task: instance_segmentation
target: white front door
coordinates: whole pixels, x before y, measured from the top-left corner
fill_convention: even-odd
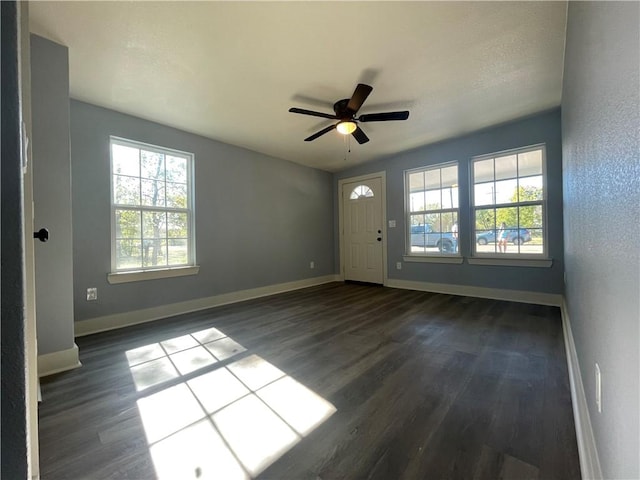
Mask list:
[[[383,245],[382,182],[380,177],[375,177],[342,185],[343,225],[344,266],[345,280],[351,280],[381,284],[384,283],[383,260]]]

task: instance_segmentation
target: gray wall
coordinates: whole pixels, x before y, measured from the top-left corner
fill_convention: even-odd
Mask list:
[[[380,161],[345,170],[334,176],[334,195],[337,195],[337,183],[339,179],[381,171],[386,171],[387,219],[397,221],[397,228],[387,229],[388,277],[394,279],[518,290],[559,294],[563,292],[562,186],[560,113],[558,109],[481,131],[459,138],[435,144]],[[396,270],[396,262],[402,261],[405,250],[404,170],[451,161],[459,161],[460,209],[460,252],[467,258],[471,251],[471,210],[469,206],[469,166],[471,157],[541,143],[546,144],[547,164],[547,221],[549,253],[554,262],[551,268],[486,266],[464,264],[404,263],[401,271]],[[339,252],[339,236],[335,236],[336,252]],[[375,138],[371,143],[359,148],[374,148]],[[339,257],[337,253],[335,269],[339,272]]]
[[[246,289],[305,279],[334,273],[332,176],[327,173],[218,142],[161,125],[77,101],[71,101],[71,134],[73,185],[74,285],[75,319],[80,320],[205,297]],[[109,139],[110,135],[195,153],[196,254],[201,273],[193,276],[111,285],[106,281],[110,268],[110,196]],[[98,287],[98,301],[86,302],[86,287]],[[309,269],[309,261],[315,261],[315,269]]]
[[[1,245],[1,263],[0,276],[1,308],[0,353],[1,357],[0,394],[0,411],[1,415],[0,434],[0,477],[22,479],[28,477],[28,442],[26,426],[26,387],[24,293],[24,248],[22,198],[22,173],[21,164],[19,76],[19,44],[23,39],[19,37],[20,12],[16,2],[0,2],[2,67],[0,81],[0,89],[2,109],[0,160],[1,183],[0,188],[1,213],[0,217]]]
[[[38,344],[39,354],[47,354],[72,348],[74,339],[72,226],[71,209],[71,173],[69,129],[69,94],[68,51],[66,47],[35,35],[31,36],[32,135],[34,209],[34,223],[36,230],[42,227],[49,229],[50,237],[47,243],[35,242],[36,309]]]
[[[562,108],[565,236],[565,256],[567,276],[566,298],[584,385],[604,478],[640,478],[639,410],[640,288],[640,178],[638,129],[640,124],[640,34],[639,29],[640,3],[570,2],[569,7]],[[598,362],[602,375],[603,411],[599,414],[595,405],[594,364]]]

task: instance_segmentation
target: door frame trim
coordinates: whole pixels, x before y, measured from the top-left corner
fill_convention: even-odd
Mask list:
[[[382,251],[383,285],[386,286],[388,282],[387,261],[387,230],[386,179],[386,171],[382,171],[353,177],[338,179],[338,206],[339,228],[339,263],[340,267],[339,274],[340,281],[345,281],[344,246],[344,212],[343,189],[345,184],[380,178],[381,184],[382,226]]]

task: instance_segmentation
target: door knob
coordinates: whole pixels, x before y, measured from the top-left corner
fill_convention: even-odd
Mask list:
[[[383,238],[379,237],[378,236],[377,241],[381,241],[382,239]]]
[[[47,229],[46,228],[42,228],[38,231],[33,233],[33,237],[38,239],[42,242],[46,242],[49,238],[49,233]]]

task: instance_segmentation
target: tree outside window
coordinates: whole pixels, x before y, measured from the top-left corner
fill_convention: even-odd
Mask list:
[[[474,217],[475,253],[482,255],[546,255],[545,240],[545,213],[544,168],[545,150],[543,146],[537,146],[492,156],[486,156],[473,159],[472,164],[473,192],[472,198]],[[499,248],[500,237],[507,241],[504,249]],[[502,228],[503,223],[507,228]]]
[[[191,176],[193,158],[190,154],[137,143],[127,140],[111,138],[112,201],[113,223],[112,243],[112,267],[114,271],[155,269],[189,265],[194,263],[191,220],[193,216],[191,197],[192,193]]]

